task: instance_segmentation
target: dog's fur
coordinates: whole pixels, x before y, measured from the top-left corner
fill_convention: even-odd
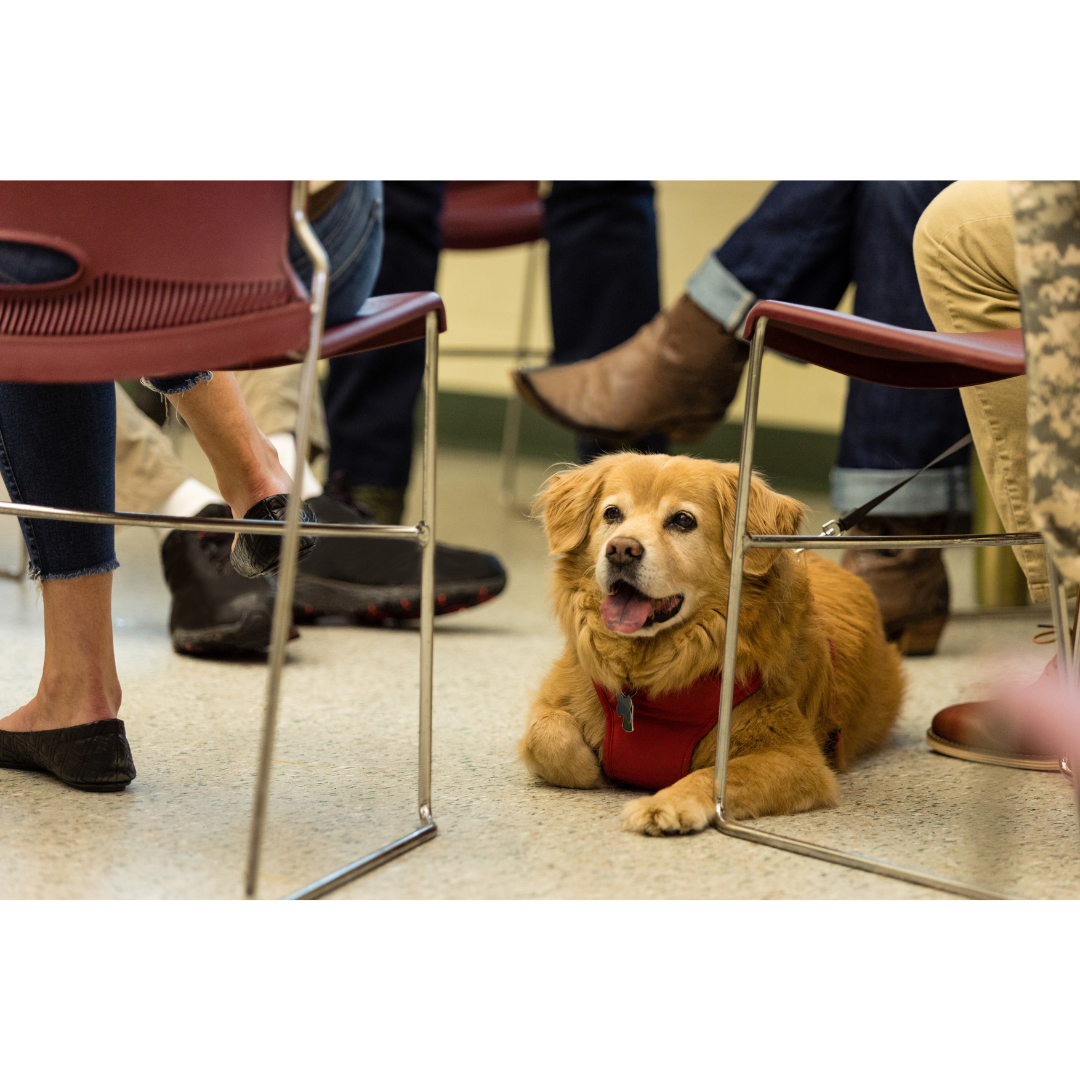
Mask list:
[[[738,466],[688,458],[622,452],[550,477],[533,510],[542,513],[550,549],[558,557],[551,596],[567,645],[542,684],[530,713],[520,752],[530,770],[557,786],[587,788],[604,785],[601,759],[606,719],[591,680],[611,690],[647,688],[653,695],[684,687],[722,667]],[[734,709],[725,808],[732,819],[785,814],[838,805],[835,771],[844,771],[856,757],[881,746],[904,696],[899,653],[885,640],[877,601],[863,580],[811,552],[753,549],[746,553],[736,670],[740,680],[756,668],[763,677],[762,689]],[[658,793],[629,802],[623,813],[624,829],[655,835],[698,831],[715,820],[714,772],[716,728],[694,750],[690,774]],[[603,599],[619,576],[651,598],[682,594],[682,606],[669,619],[626,634],[607,629],[600,611]],[[772,490],[755,475],[749,501],[749,532],[761,534],[795,534],[806,508]],[[614,537],[635,539],[644,550],[633,568],[614,567],[606,552]],[[679,512],[691,515],[697,527],[679,529]],[[833,752],[837,727],[843,735]]]

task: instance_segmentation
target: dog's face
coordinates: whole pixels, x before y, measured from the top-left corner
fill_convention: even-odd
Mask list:
[[[691,621],[704,607],[726,603],[738,467],[683,457],[626,453],[601,457],[589,465],[553,476],[539,499],[552,552],[575,559],[585,588],[590,578],[601,595],[600,616],[607,631],[619,635],[650,638]],[[793,533],[802,517],[802,505],[774,492],[755,477],[751,491],[750,531],[765,533]],[[746,573],[763,574],[775,563],[778,551],[753,550],[747,554]]]

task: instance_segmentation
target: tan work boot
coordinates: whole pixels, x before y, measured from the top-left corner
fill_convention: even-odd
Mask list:
[[[896,643],[902,655],[933,655],[948,617],[950,593],[948,580],[940,549],[888,549],[845,549],[842,565],[866,581],[873,591],[880,607],[887,639]],[[913,517],[870,516],[849,531],[851,536],[932,535],[950,532],[948,514]]]
[[[670,310],[660,313],[624,344],[587,361],[516,372],[514,378],[518,391],[526,401],[565,427],[593,438],[624,441],[655,432],[667,433],[673,440],[687,442],[702,438],[716,420],[721,418],[735,395],[748,353],[748,344],[735,338],[684,294]]]

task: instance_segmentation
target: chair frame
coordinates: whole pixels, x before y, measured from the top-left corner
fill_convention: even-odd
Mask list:
[[[433,311],[425,315],[425,403],[423,429],[422,518],[415,526],[320,524],[303,526],[303,535],[367,538],[392,537],[413,539],[421,548],[418,826],[404,836],[324,876],[289,895],[283,899],[317,899],[435,837],[438,829],[432,813],[431,773],[432,753],[432,698],[435,590],[434,585],[437,435],[437,379],[440,317]],[[272,628],[266,695],[244,883],[245,897],[256,898],[285,654],[291,623],[300,535],[302,469],[297,469],[283,522],[215,519],[216,530],[283,536]],[[311,293],[309,342],[302,364],[298,423],[295,435],[298,461],[306,461],[310,444],[310,421],[317,385],[329,284],[329,260],[307,218],[307,181],[294,181],[291,204],[292,229],[314,265]],[[123,512],[94,513],[7,502],[0,504],[1,515],[60,521],[204,531],[207,519]]]
[[[747,531],[748,512],[761,375],[768,318],[760,315],[754,325],[748,368],[737,491],[715,767],[716,814],[714,825],[722,834],[852,868],[975,899],[1011,899],[997,891],[850,852],[770,832],[728,819],[725,802],[733,707],[738,628],[745,556],[748,550],[758,548],[816,549],[821,550],[882,546],[882,537],[830,535],[753,535]],[[1045,544],[1040,533],[992,534],[888,537],[889,548],[922,548],[1020,546]],[[1057,640],[1060,670],[1075,686],[1080,668],[1080,649],[1067,628],[1065,590],[1051,558],[1047,557],[1053,622]]]

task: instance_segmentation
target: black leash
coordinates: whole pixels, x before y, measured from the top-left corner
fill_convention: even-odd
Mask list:
[[[945,459],[972,443],[972,437],[969,433],[921,469],[868,502],[838,519],[831,520],[823,526],[822,535],[831,536],[838,536],[861,523],[875,508],[906,485]]]

